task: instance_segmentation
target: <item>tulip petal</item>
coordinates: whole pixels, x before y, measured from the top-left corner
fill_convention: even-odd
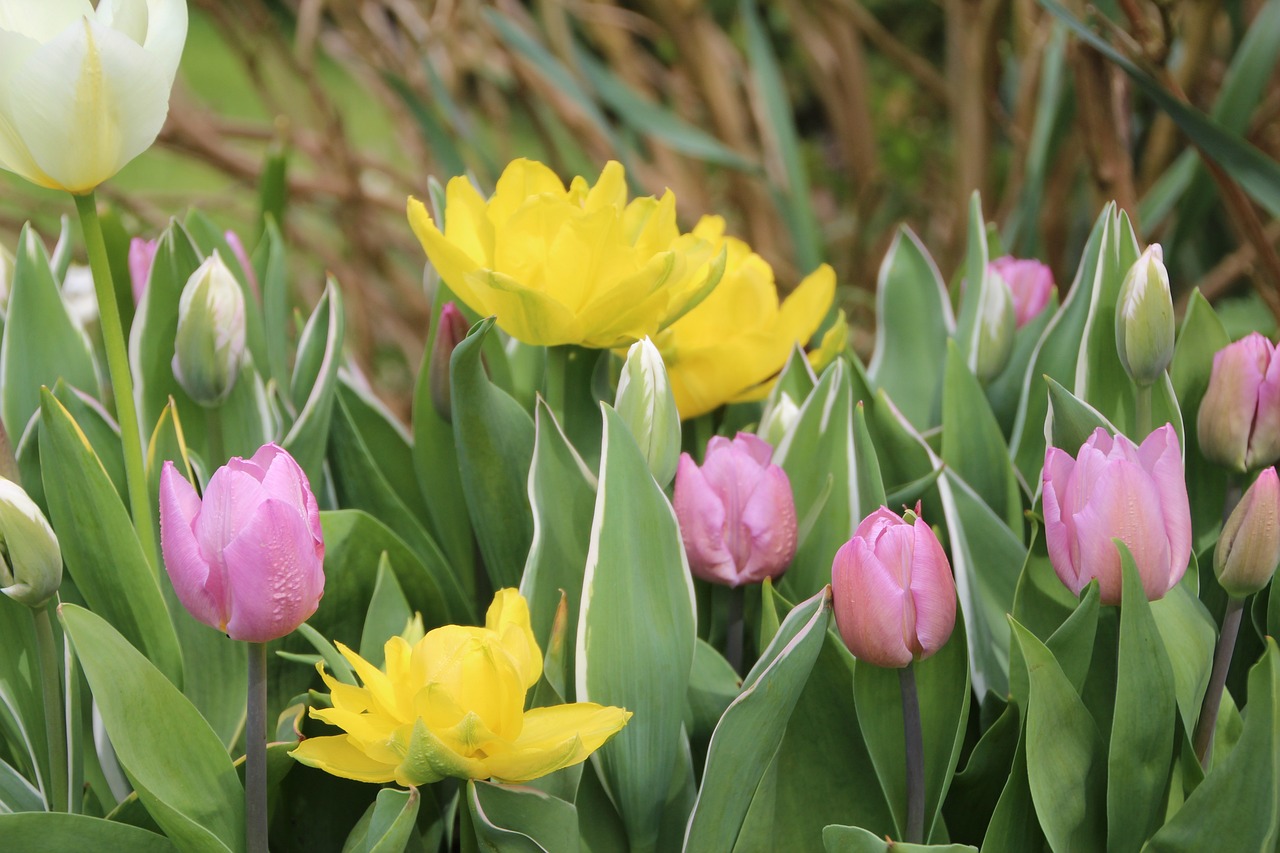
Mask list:
[[[673,497],[673,504],[691,570],[701,578],[725,584],[732,584],[737,580],[732,556],[725,543],[726,525],[726,510],[720,496],[688,454],[683,453],[678,464]]]
[[[877,666],[898,668],[908,665],[913,659],[913,652],[903,641],[903,615],[908,596],[862,538],[856,536],[838,550],[833,566],[834,607],[838,629],[847,646],[856,657]]]
[[[163,558],[176,595],[189,612],[199,621],[224,632],[229,613],[228,592],[222,572],[214,570],[200,547],[194,527],[201,510],[201,501],[191,484],[179,474],[171,461],[166,461],[161,474],[159,490],[160,529]]]
[[[910,584],[910,591],[914,604],[916,637],[918,645],[917,654],[925,658],[937,651],[953,633],[956,615],[956,594],[954,580],[946,555],[935,535],[924,520],[917,518],[913,526],[914,538]]]
[[[470,275],[481,267],[479,263],[442,234],[421,202],[411,196],[407,203],[408,220],[412,230],[437,273],[459,300],[481,316],[487,316],[494,313],[482,296],[472,289],[469,279]]]
[[[1077,594],[1084,584],[1077,581],[1080,573],[1074,519],[1070,504],[1073,498],[1073,475],[1077,462],[1067,452],[1051,447],[1047,449],[1042,474],[1042,508],[1044,512],[1047,549],[1054,569],[1065,585]]]
[[[508,749],[491,757],[485,763],[485,768],[493,777],[510,782],[526,781],[583,761],[623,727],[633,714],[623,709],[591,703],[578,703],[532,709],[525,714],[525,724],[521,735]]]
[[[792,562],[797,548],[797,521],[791,485],[784,470],[766,461],[763,475],[757,482],[742,510],[741,525],[746,532],[751,543],[749,557],[739,574],[739,583],[759,583],[767,577],[774,578]]]
[[[545,194],[553,197],[565,198],[566,190],[561,180],[551,169],[541,162],[520,158],[509,163],[497,181],[494,193],[489,203],[488,214],[491,222],[500,229],[530,198]]]
[[[283,501],[270,498],[261,503],[249,524],[241,528],[223,552],[229,586],[232,593],[231,617],[226,627],[232,639],[265,642],[285,635],[316,611],[324,586],[324,577],[320,561],[314,557],[314,540],[306,522],[294,507]]]
[[[0,29],[18,33],[40,42],[49,41],[81,18],[92,17],[95,13],[90,0],[43,0],[39,2],[19,1],[0,3]]]
[[[513,588],[498,590],[486,614],[486,627],[500,636],[502,645],[514,661],[526,688],[532,687],[542,673],[542,656],[532,630],[528,604],[519,591]]]
[[[1256,411],[1251,428],[1248,452],[1245,461],[1250,470],[1280,460],[1280,357],[1272,349],[1269,354],[1265,375],[1258,386]],[[1266,346],[1270,347],[1270,341],[1265,341]]]
[[[176,74],[185,45],[188,29],[188,12],[185,0],[145,0],[147,11],[147,22],[146,39],[143,45],[147,52],[155,56],[158,66],[166,71],[171,84]]]
[[[204,554],[211,563],[220,564],[224,562],[224,551],[233,539],[251,523],[262,503],[269,497],[256,476],[241,467],[243,460],[233,460],[229,464],[215,471],[206,486],[202,506],[194,526],[197,539]]]
[[[382,784],[396,781],[395,767],[374,760],[351,744],[347,735],[308,737],[288,754],[301,763],[324,771],[333,775],[358,781]]]
[[[488,312],[501,318],[501,327],[511,335],[525,343],[542,347],[581,342],[580,326],[574,314],[553,296],[527,288],[520,282],[502,273],[478,269],[467,275],[466,286],[481,299]]]
[[[1160,597],[1182,578],[1189,564],[1192,544],[1192,528],[1184,465],[1176,433],[1169,423],[1148,435],[1137,451],[1143,467],[1150,475],[1159,498],[1159,507],[1169,545],[1170,572],[1165,590],[1160,592]]]
[[[1081,589],[1092,578],[1098,578],[1102,604],[1120,604],[1122,583],[1119,552],[1112,539],[1119,538],[1131,551],[1149,600],[1161,599],[1171,586],[1169,545],[1158,509],[1160,497],[1152,480],[1141,467],[1124,459],[1111,464],[1094,483],[1089,504],[1075,516],[1081,571],[1077,579]]]
[[[264,470],[261,482],[266,493],[291,505],[304,517],[315,541],[313,549],[318,559],[322,559],[324,554],[323,537],[318,505],[305,473],[293,458],[285,451],[273,443],[269,443],[258,450],[250,460]]]
[[[376,710],[380,713],[406,720],[411,718],[411,712],[407,705],[407,699],[402,700],[394,682],[389,679],[386,673],[371,664],[340,641],[336,641],[335,646],[351,666],[370,696],[377,704]]]
[[[39,168],[14,124],[9,108],[7,98],[0,98],[0,165],[41,186],[55,187],[56,183]],[[31,55],[39,49],[39,43],[21,33],[0,28],[0,89],[7,90],[12,85],[10,81]]]

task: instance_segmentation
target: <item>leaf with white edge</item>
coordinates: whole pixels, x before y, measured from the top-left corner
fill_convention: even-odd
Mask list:
[[[1052,446],[1067,450],[1073,457],[1098,427],[1113,435],[1120,430],[1095,408],[1072,393],[1051,377],[1047,377],[1050,405],[1048,427]],[[1038,477],[1032,485],[1038,491],[1040,481]]]
[[[481,850],[508,853],[575,853],[579,848],[578,815],[574,805],[530,787],[501,785],[475,780],[466,783],[466,806],[470,811],[471,823]]]
[[[69,385],[65,380],[60,379],[53,387],[53,395],[63,406],[81,429],[98,459],[103,465],[122,500],[127,501],[125,471],[119,428],[114,419],[97,400],[82,390]]]
[[[180,848],[165,836],[133,826],[87,815],[50,812],[25,812],[0,816],[0,838],[4,839],[5,849],[13,851],[92,851],[96,853],[176,853]]]
[[[860,827],[831,825],[823,829],[823,840],[825,853],[925,853],[930,850],[936,853],[977,853],[977,848],[963,844],[939,844],[935,845],[915,844],[887,840]]]
[[[297,355],[288,395],[297,410],[297,417],[280,444],[292,454],[314,485],[322,481],[322,465],[325,455],[335,397],[335,387],[345,333],[345,320],[342,295],[336,281],[330,277],[323,294],[305,325],[298,344]]]
[[[0,812],[19,812],[42,811],[46,808],[42,792],[6,761],[0,758]]]
[[[387,787],[379,791],[375,801],[357,824],[343,846],[343,853],[400,853],[406,849],[414,834],[415,822],[421,802],[421,796],[417,787],[410,787],[407,792]]]

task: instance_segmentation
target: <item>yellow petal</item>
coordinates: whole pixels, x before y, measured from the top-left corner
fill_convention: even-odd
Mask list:
[[[542,673],[542,655],[532,630],[528,604],[519,591],[513,588],[504,588],[497,592],[486,614],[486,627],[497,633],[503,646],[515,662],[526,688],[532,687]]]
[[[526,344],[548,346],[581,342],[582,338],[578,331],[579,325],[573,313],[553,296],[533,291],[503,273],[479,270],[468,277],[468,284],[474,291],[482,292],[490,313],[497,316],[499,328]]]
[[[479,266],[489,266],[494,254],[494,228],[487,215],[486,202],[467,177],[455,177],[447,183],[445,198],[445,219],[444,238]]]
[[[492,756],[485,761],[485,768],[493,777],[507,781],[527,781],[584,760],[624,726],[633,714],[623,709],[597,705],[593,703],[578,703],[529,710],[525,716],[525,726],[520,738],[511,744],[509,750]]]
[[[510,163],[499,178],[488,206],[489,219],[497,229],[502,229],[506,223],[526,202],[530,197],[546,194],[563,200],[566,195],[565,187],[558,176],[542,163],[526,159],[517,159]]]
[[[777,336],[789,342],[805,343],[815,332],[830,308],[835,295],[836,280],[834,271],[828,264],[822,264],[815,271],[805,278],[783,302],[780,308],[777,329]]]
[[[410,196],[407,206],[410,226],[427,256],[441,278],[457,298],[479,315],[486,316],[492,313],[479,293],[474,292],[468,278],[479,266],[476,261],[452,243],[440,232],[422,203]]]
[[[395,780],[395,767],[374,760],[353,746],[345,735],[306,738],[289,754],[299,762],[340,777],[374,783],[387,783]]]
[[[377,702],[381,709],[387,713],[399,717],[407,715],[407,697],[398,696],[394,683],[387,677],[385,673],[371,664],[340,642],[335,642],[335,646],[349,663],[366,688],[373,700]]]
[[[605,166],[597,182],[588,193],[583,203],[583,209],[590,213],[608,207],[621,211],[627,203],[627,189],[624,169],[618,161],[609,161]]]

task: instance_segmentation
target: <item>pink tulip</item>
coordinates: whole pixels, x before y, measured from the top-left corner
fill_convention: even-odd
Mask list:
[[[837,627],[846,645],[857,658],[880,667],[901,668],[932,655],[944,645],[954,629],[956,610],[956,592],[950,564],[932,529],[915,513],[907,513],[908,521],[883,506],[861,521],[852,539],[837,551],[832,568],[832,589]]]
[[[1211,460],[1240,472],[1269,465],[1280,459],[1280,359],[1270,341],[1258,333],[1253,333],[1215,353],[1209,384],[1198,413],[1197,430],[1201,451]]]
[[[150,274],[159,244],[159,240],[150,240],[136,237],[131,239],[128,255],[128,264],[131,282],[131,287],[135,305],[140,304],[145,294]]]
[[[691,570],[701,579],[734,587],[780,576],[790,563],[797,549],[797,520],[790,482],[781,468],[770,463],[773,448],[757,436],[740,432],[732,441],[719,435],[710,440],[703,465],[699,468],[687,453],[682,454],[677,468],[673,502]]]
[[[236,456],[211,476],[202,499],[171,462],[165,462],[159,486],[162,555],[177,597],[196,619],[229,635],[232,639],[263,643],[288,634],[315,612],[324,589],[324,547],[317,503],[303,470],[284,449],[267,443],[249,461]]]
[[[454,350],[467,336],[471,324],[452,300],[443,304],[434,338],[428,370],[428,386],[432,403],[437,413],[446,421],[451,421],[451,357]]]
[[[1246,492],[1226,522],[1214,553],[1214,568],[1220,584],[1232,596],[1243,597],[1263,589],[1271,580],[1280,561],[1280,479],[1274,466],[1264,470]]]
[[[1098,427],[1074,457],[1059,448],[1048,448],[1042,473],[1044,518],[1049,556],[1059,578],[1076,595],[1093,579],[1098,579],[1103,604],[1119,604],[1122,590],[1121,557],[1113,539],[1120,539],[1131,551],[1149,601],[1160,599],[1184,576],[1191,553],[1191,520],[1180,447],[1172,426],[1167,424],[1148,435],[1140,447],[1123,435],[1112,436]]]
[[[1009,288],[1013,298],[1016,325],[1019,329],[1036,316],[1048,305],[1054,289],[1053,274],[1047,266],[1034,259],[1019,259],[1005,255],[990,262],[989,269],[999,275]]]

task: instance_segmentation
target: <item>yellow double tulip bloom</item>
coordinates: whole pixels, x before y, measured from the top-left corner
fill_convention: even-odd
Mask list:
[[[615,348],[658,333],[704,299],[721,278],[725,256],[705,240],[678,232],[674,194],[628,200],[623,166],[608,162],[595,186],[576,176],[567,190],[559,178],[542,163],[521,159],[508,164],[487,202],[464,176],[447,183],[443,233],[419,200],[408,200],[408,219],[432,264],[456,297],[481,316],[496,315],[498,327],[525,344],[549,346],[571,344],[594,348]]]
[[[482,628],[450,625],[432,630],[411,646],[403,637],[393,637],[385,645],[385,670],[378,669],[344,646],[337,645],[363,683],[363,688],[339,682],[318,667],[331,692],[333,708],[311,710],[310,715],[345,730],[343,735],[306,738],[291,754],[301,762],[338,776],[369,782],[419,785],[450,777],[525,782],[582,761],[623,727],[632,714],[620,708],[580,703],[524,710],[525,693],[542,674],[542,656],[531,630],[527,603],[514,588],[498,591]]]

